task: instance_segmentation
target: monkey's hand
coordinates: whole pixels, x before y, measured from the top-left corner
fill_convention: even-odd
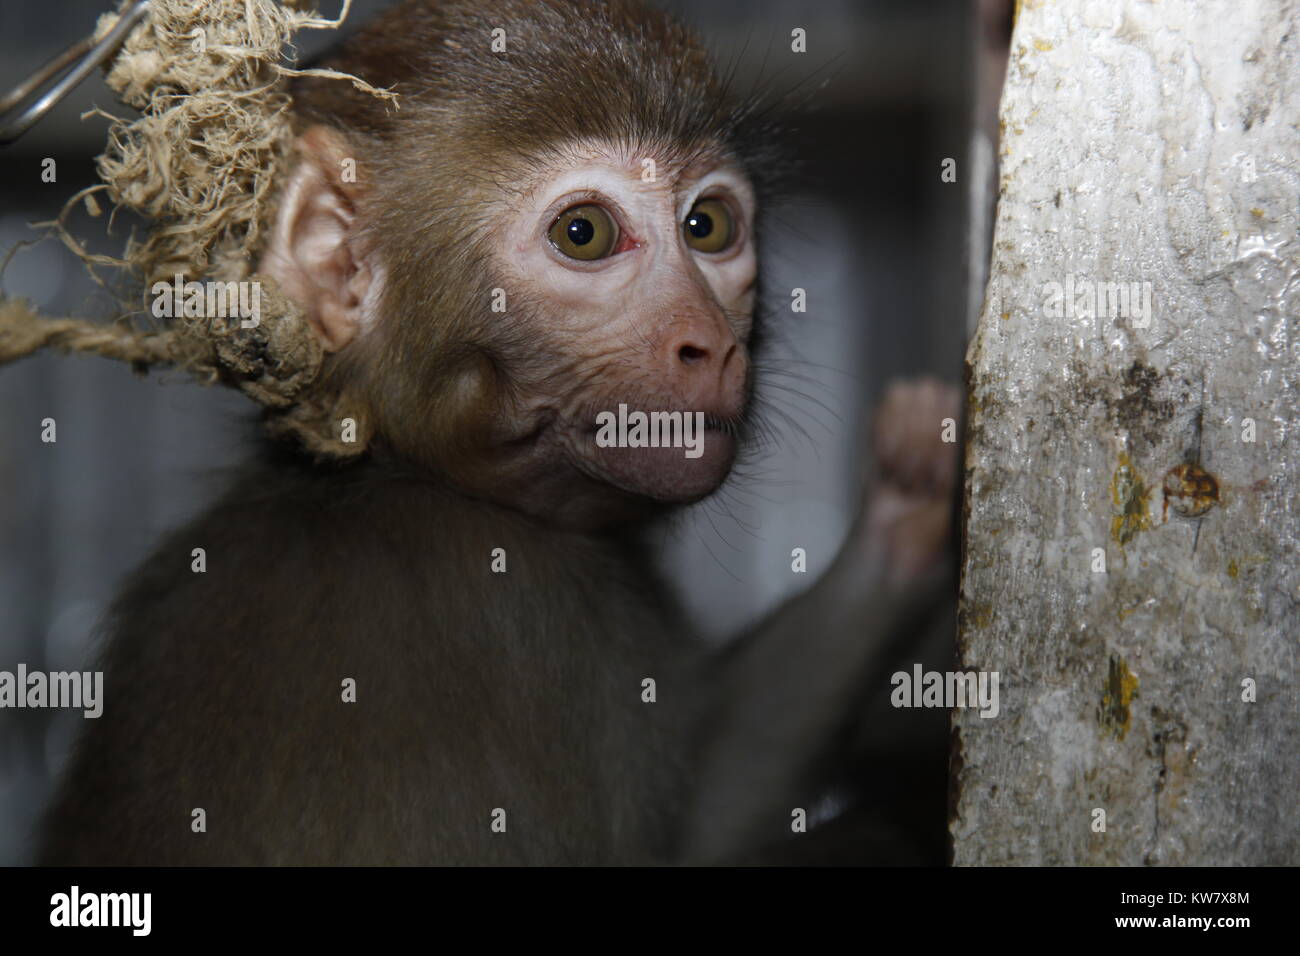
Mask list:
[[[934,379],[899,380],[889,384],[873,419],[871,436],[872,452],[878,477],[869,489],[859,533],[871,563],[880,568],[890,586],[902,588],[922,578],[942,563],[952,541],[953,495],[958,477],[962,397],[958,388]]]

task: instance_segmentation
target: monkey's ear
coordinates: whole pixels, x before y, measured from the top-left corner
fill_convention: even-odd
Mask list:
[[[355,176],[355,154],[342,134],[326,126],[313,126],[297,140],[298,161],[284,190],[270,240],[258,270],[276,279],[283,291],[303,308],[327,351],[336,351],[346,346],[365,325],[368,293],[378,274],[359,234],[355,203],[362,193]]]

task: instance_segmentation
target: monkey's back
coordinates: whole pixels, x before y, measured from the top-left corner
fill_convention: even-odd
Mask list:
[[[617,542],[545,530],[522,517],[371,463],[332,471],[283,461],[252,468],[211,510],[168,538],[130,580],[108,616],[103,653],[105,712],[85,728],[45,822],[40,860],[58,864],[237,864],[601,862],[662,859],[679,802],[681,729],[689,722],[685,648],[649,569]],[[663,702],[642,702],[642,680],[655,678]],[[206,571],[191,570],[194,548],[205,550]],[[203,809],[207,832],[193,832],[196,809]],[[492,570],[496,548],[504,549],[505,572]],[[347,680],[355,681],[355,702],[344,700]]]

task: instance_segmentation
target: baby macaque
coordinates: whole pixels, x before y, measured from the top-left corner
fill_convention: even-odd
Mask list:
[[[631,0],[413,0],[393,7],[352,38],[329,64],[402,94],[396,111],[342,83],[303,79],[294,92],[301,137],[260,269],[302,306],[327,352],[326,383],[371,437],[367,454],[347,463],[318,462],[298,448],[272,441],[209,511],[168,537],[125,587],[106,624],[104,717],[88,724],[44,827],[41,860],[61,864],[440,864],[728,862],[788,837],[790,813],[861,703],[882,646],[908,638],[945,584],[958,445],[941,439],[945,420],[961,420],[956,390],[930,382],[888,389],[873,434],[880,479],[827,576],[719,654],[701,643],[641,545],[646,527],[722,485],[752,425],[761,209],[783,146],[766,109],[731,97],[697,38],[660,10]],[[611,442],[602,425],[640,412],[664,442]],[[193,548],[205,549],[206,571],[191,571]]]

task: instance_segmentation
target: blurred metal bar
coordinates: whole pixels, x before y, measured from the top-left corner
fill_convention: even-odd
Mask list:
[[[150,0],[136,0],[122,12],[113,28],[96,44],[91,36],[78,42],[46,63],[41,69],[0,98],[0,118],[4,118],[60,74],[65,74],[16,117],[0,126],[0,147],[11,144],[43,117],[96,68],[104,63],[116,50],[127,33],[142,20],[148,11]]]

